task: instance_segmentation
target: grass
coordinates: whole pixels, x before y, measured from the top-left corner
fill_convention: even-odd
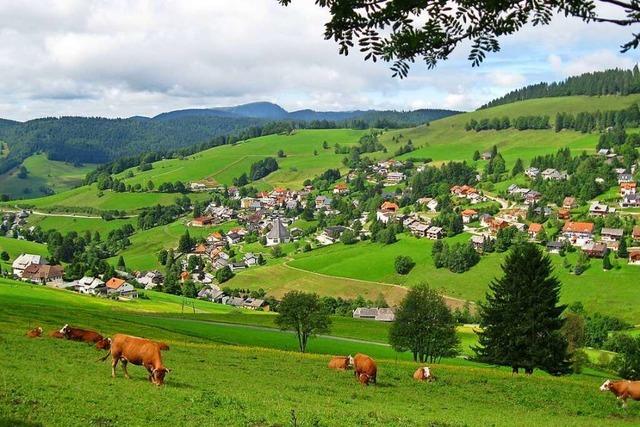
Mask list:
[[[125,224],[129,223],[135,225],[136,223],[136,218],[116,219],[108,221],[101,218],[96,218],[68,217],[33,214],[27,220],[28,226],[38,226],[45,230],[55,229],[63,234],[63,235],[71,231],[75,231],[79,233],[84,233],[85,231],[98,232],[104,236],[113,230],[121,228]]]
[[[37,243],[0,236],[0,252],[7,251],[11,259],[8,262],[0,261],[3,271],[11,269],[11,262],[18,256],[23,253],[27,253],[48,256],[48,251],[46,245]]]
[[[276,425],[290,425],[294,416],[298,425],[514,425],[547,425],[570,426],[636,425],[640,420],[640,406],[632,403],[625,412],[618,408],[612,395],[597,392],[602,379],[599,375],[579,375],[557,378],[538,373],[530,377],[513,377],[508,371],[457,360],[431,366],[438,379],[435,383],[423,384],[413,381],[411,375],[418,365],[404,359],[384,355],[385,347],[334,339],[314,339],[311,344],[319,352],[305,355],[277,348],[286,340],[295,341],[290,334],[229,326],[224,328],[207,321],[178,320],[172,313],[157,312],[149,314],[121,310],[122,303],[103,301],[101,307],[94,306],[95,298],[2,281],[0,287],[0,368],[4,375],[0,387],[0,425]],[[101,353],[84,344],[47,338],[28,339],[23,334],[36,323],[48,330],[59,327],[62,322],[96,329],[105,333],[124,332],[166,341],[172,348],[162,356],[167,367],[172,368],[165,387],[157,388],[149,384],[142,368],[130,366],[131,380],[124,379],[119,368],[115,379],[111,379],[109,364],[95,361]],[[349,373],[327,371],[325,351],[343,355],[354,350],[368,352],[378,360],[378,386],[360,387]],[[224,344],[228,339],[239,341],[250,339],[252,343],[235,345]]]
[[[455,161],[464,161],[471,162],[474,151],[487,151],[495,144],[510,168],[519,157],[527,164],[535,156],[552,153],[561,148],[569,147],[576,153],[583,151],[593,153],[598,140],[598,134],[584,134],[572,131],[537,130],[521,131],[516,130],[469,132],[463,128],[469,120],[507,116],[511,118],[526,115],[550,115],[552,124],[557,112],[568,112],[575,113],[585,111],[608,110],[617,110],[625,108],[640,100],[640,95],[612,96],[594,97],[580,96],[534,99],[453,116],[432,122],[428,127],[424,126],[387,132],[380,140],[393,152],[410,138],[418,149],[399,158],[432,158],[434,162]],[[393,142],[392,137],[404,136],[397,144]],[[479,161],[477,165],[481,168],[485,162]]]
[[[81,185],[87,173],[94,169],[95,165],[74,166],[68,163],[58,161],[48,160],[45,154],[37,154],[31,156],[24,160],[23,164],[28,171],[28,176],[24,179],[18,178],[18,168],[12,170],[4,174],[0,175],[0,186],[3,194],[7,194],[13,198],[23,198],[28,197],[41,196],[45,194],[42,190],[47,188],[57,193],[62,192]]]

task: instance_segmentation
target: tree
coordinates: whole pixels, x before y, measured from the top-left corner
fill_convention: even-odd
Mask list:
[[[278,158],[282,158],[286,157],[286,155],[282,149],[280,149],[279,151],[278,149],[277,156]]]
[[[640,379],[640,337],[632,337],[628,335],[618,333],[613,337],[610,349],[616,353],[611,363],[611,365],[616,371],[620,377],[630,380],[636,380]]]
[[[166,265],[167,263],[168,253],[166,249],[162,249],[158,254],[158,262],[162,265]]]
[[[522,160],[519,158],[518,158],[511,172],[512,176],[515,176],[519,174],[520,173],[524,172],[524,168]]]
[[[348,245],[356,243],[356,237],[355,232],[349,229],[345,229],[347,230],[344,230],[340,237],[340,240],[343,244]]]
[[[590,0],[549,0],[538,2],[496,2],[482,0],[471,3],[458,0],[447,2],[415,2],[400,0],[322,0],[315,3],[329,11],[331,19],[325,25],[325,39],[338,41],[340,54],[347,55],[351,49],[359,49],[367,60],[390,62],[393,76],[406,77],[411,65],[418,59],[422,59],[431,70],[439,61],[448,59],[457,47],[469,43],[471,47],[468,59],[477,67],[484,59],[487,53],[500,51],[499,37],[516,33],[528,23],[535,25],[549,25],[556,14],[580,18],[585,22],[604,23],[627,26],[640,22],[640,3],[631,0],[605,1],[609,8],[618,8],[613,10],[595,7],[602,1]],[[640,43],[640,33],[633,33],[631,40],[621,46],[622,53],[637,48]],[[292,0],[277,0],[283,5],[289,5]]]
[[[7,251],[2,251],[2,253],[0,255],[0,259],[4,261],[8,261],[10,258],[10,256]]]
[[[192,280],[188,280],[183,283],[181,291],[182,291],[182,295],[189,298],[196,298],[198,293],[195,284]]]
[[[190,251],[193,246],[194,242],[191,238],[188,230],[185,231],[185,232],[180,238],[178,246],[178,251],[184,253],[186,253]]]
[[[536,245],[527,242],[516,244],[506,258],[502,268],[504,274],[501,278],[492,281],[484,303],[480,305],[481,330],[478,334],[480,344],[474,349],[479,359],[489,363],[508,366],[516,373],[522,367],[529,375],[536,367],[553,374],[561,374],[569,372],[570,365],[566,338],[560,333],[565,320],[560,317],[566,306],[559,305],[560,282],[554,277],[551,260]]]
[[[274,323],[283,330],[292,330],[296,333],[298,340],[300,352],[305,353],[309,338],[319,333],[325,333],[329,332],[331,323],[328,313],[317,294],[312,294],[296,291],[289,291],[283,298],[279,305],[279,311]]]
[[[395,260],[395,269],[398,274],[405,275],[409,273],[415,265],[415,263],[411,257],[398,255]]]
[[[275,258],[279,258],[285,255],[282,249],[281,245],[276,245],[271,248],[271,255]]]
[[[396,352],[411,351],[415,362],[437,362],[443,357],[451,357],[458,354],[459,339],[456,334],[454,317],[442,298],[436,291],[431,289],[425,284],[419,284],[411,289],[407,294],[396,311],[396,321],[392,324],[389,334],[389,342]]]
[[[628,251],[626,241],[627,240],[623,237],[620,241],[618,251],[618,257],[624,259],[628,257]]]
[[[477,150],[475,150],[473,154],[473,160],[476,161],[480,159],[480,152]]]
[[[234,275],[232,271],[229,266],[224,266],[224,267],[216,271],[215,276],[218,283],[223,283],[231,279]]]
[[[152,182],[154,181],[149,180],[147,183],[147,187],[148,191],[153,191],[153,190],[155,187],[154,183]]]
[[[604,256],[602,262],[604,271],[605,270],[611,270],[613,267],[610,260],[610,254],[607,252]]]
[[[117,267],[118,269],[123,271],[126,269],[126,265],[123,257],[122,255],[118,258]]]

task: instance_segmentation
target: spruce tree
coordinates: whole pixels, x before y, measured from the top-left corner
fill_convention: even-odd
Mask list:
[[[623,258],[623,259],[628,257],[628,252],[627,248],[626,239],[623,237],[620,242],[617,253],[619,258]]]
[[[528,375],[536,368],[555,374],[567,373],[570,369],[570,364],[566,340],[560,331],[564,321],[560,316],[566,306],[558,305],[560,288],[560,283],[552,274],[552,265],[549,257],[544,255],[536,245],[526,242],[515,245],[502,266],[504,276],[491,282],[485,303],[481,305],[480,313],[481,317],[478,347],[474,348],[480,360],[498,365],[511,366],[514,373],[523,368]]]

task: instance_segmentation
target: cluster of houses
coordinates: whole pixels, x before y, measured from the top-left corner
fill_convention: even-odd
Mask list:
[[[569,177],[566,171],[559,171],[553,168],[548,168],[541,171],[539,168],[534,167],[530,167],[525,170],[524,174],[528,177],[532,179],[536,179],[540,177],[544,180],[549,180],[560,181],[567,180]]]
[[[390,186],[397,185],[406,180],[406,176],[401,170],[404,166],[403,162],[393,159],[388,159],[390,160],[381,161],[371,166],[371,171],[372,173],[381,177],[385,186]],[[374,177],[369,175],[368,179],[374,181]]]
[[[542,199],[542,195],[540,192],[528,188],[520,187],[515,184],[511,184],[507,189],[507,193],[513,198],[517,200],[522,200],[524,204],[528,205],[532,205],[538,203]]]
[[[31,213],[27,210],[21,210],[15,213],[4,213],[1,221],[0,228],[3,230],[6,237],[12,238],[25,239],[21,234],[22,228],[27,224],[27,220]]]
[[[461,198],[465,198],[472,204],[477,204],[483,202],[487,200],[487,198],[481,194],[478,190],[471,186],[465,185],[459,186],[457,185],[452,187],[450,191],[451,195]]]

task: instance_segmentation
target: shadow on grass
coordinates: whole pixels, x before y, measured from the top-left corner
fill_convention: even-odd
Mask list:
[[[0,427],[10,427],[8,426],[15,427],[41,427],[44,425],[40,423],[35,423],[12,418],[7,418],[3,417],[1,418],[0,419]]]

